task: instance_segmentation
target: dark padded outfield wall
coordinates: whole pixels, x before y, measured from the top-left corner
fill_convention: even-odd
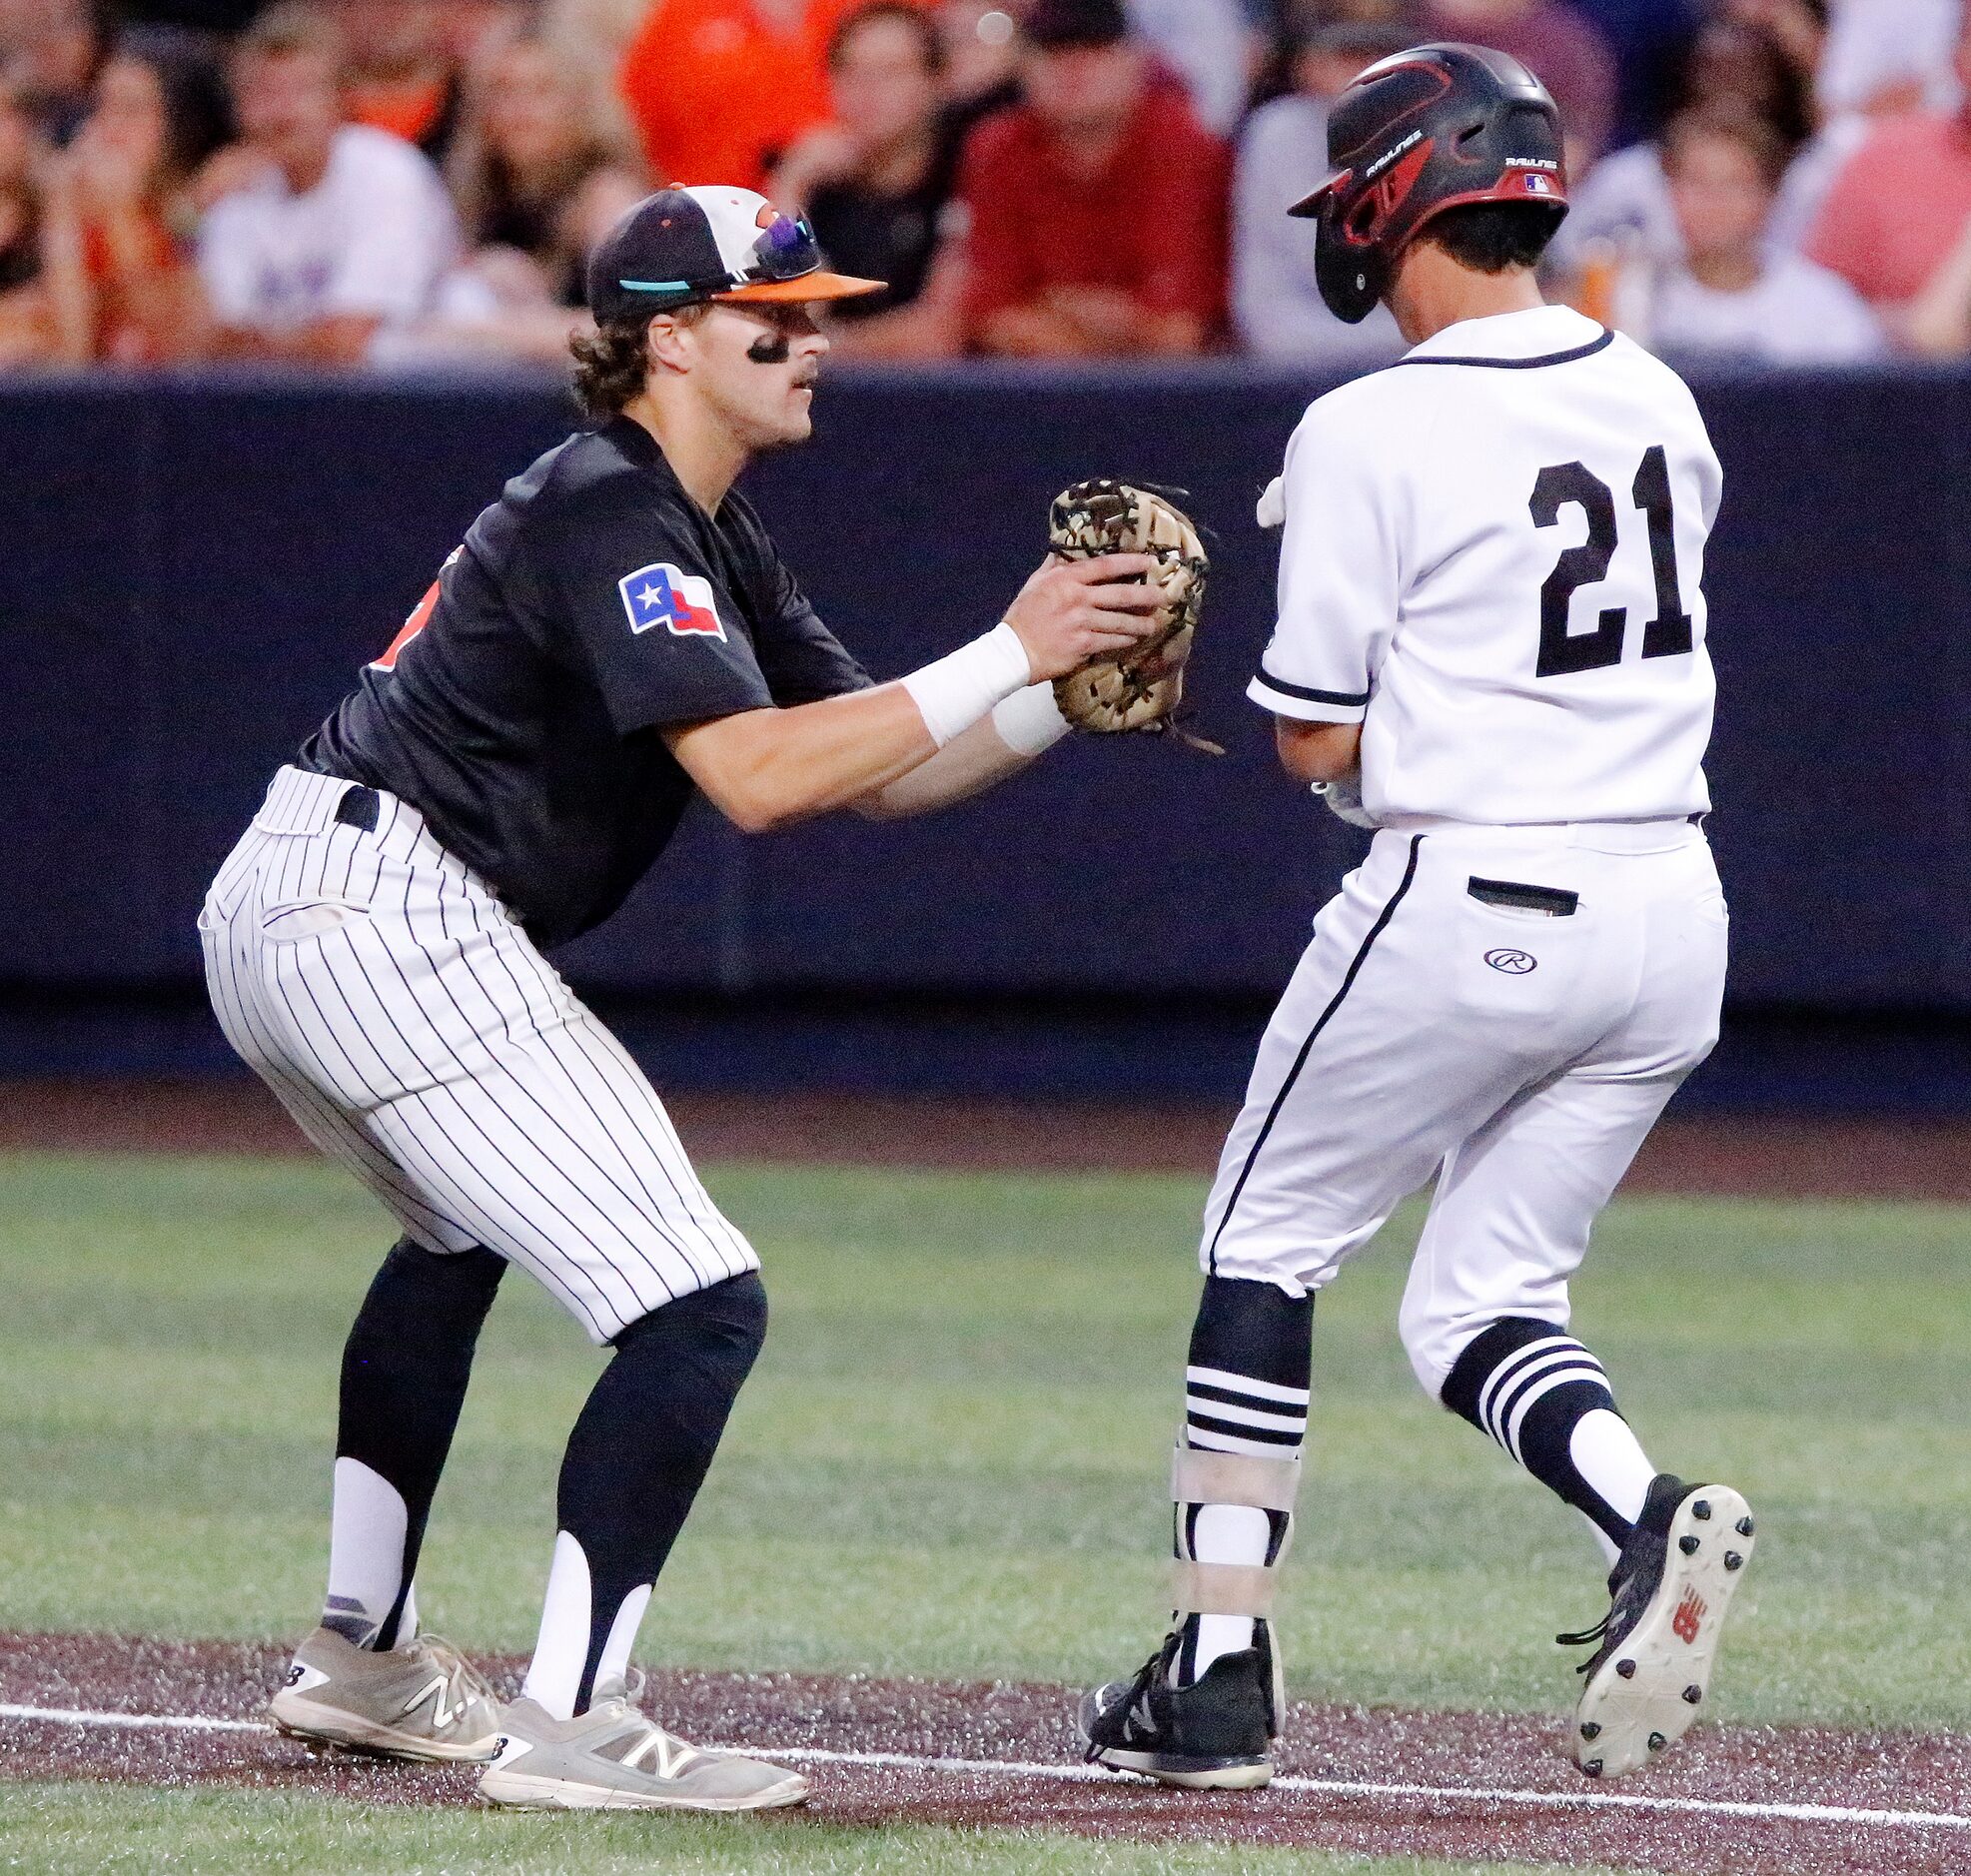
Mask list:
[[[1273,552],[1251,510],[1314,384],[1227,365],[1095,375],[1001,368],[835,376],[820,398],[815,444],[760,466],[750,487],[819,608],[880,676],[896,675],[985,627],[1039,555],[1047,497],[1076,477],[1107,470],[1181,485],[1216,536],[1217,564],[1193,689],[1198,726],[1232,750],[1218,762],[1144,739],[1067,751],[986,800],[915,826],[840,822],[747,842],[705,818],[621,918],[568,953],[570,974],[607,992],[939,994],[1016,1000],[1118,986],[1148,997],[1261,998],[1280,984],[1355,840],[1273,768],[1265,717],[1240,696],[1270,623]],[[192,917],[202,888],[278,762],[385,643],[497,482],[566,431],[569,413],[553,388],[502,379],[321,384],[234,376],[12,383],[0,391],[0,612],[10,656],[1,699],[0,992],[190,989],[198,971]],[[1734,907],[1736,1004],[1826,1012],[1971,1012],[1971,376],[1899,372],[1698,380],[1728,483],[1707,583],[1724,701],[1712,766],[1719,806],[1711,828]]]

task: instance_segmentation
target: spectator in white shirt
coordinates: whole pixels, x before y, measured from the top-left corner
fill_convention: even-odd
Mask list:
[[[1947,111],[1955,107],[1959,93],[1951,65],[1962,9],[1961,0],[1841,0],[1835,8],[1820,66],[1819,91],[1823,107],[1831,118],[1852,113],[1871,117],[1894,116],[1922,110]]]
[[[1680,355],[1706,353],[1778,364],[1844,363],[1878,357],[1885,349],[1884,336],[1871,310],[1844,280],[1796,255],[1771,253],[1764,236],[1785,162],[1784,146],[1768,125],[1748,115],[1717,112],[1681,116],[1664,132],[1663,157],[1684,258],[1657,270],[1646,302],[1644,337],[1653,350]]]
[[[1238,147],[1234,191],[1232,298],[1234,323],[1243,349],[1266,359],[1340,369],[1367,369],[1388,363],[1403,354],[1405,345],[1387,308],[1378,307],[1362,325],[1346,325],[1329,311],[1316,285],[1312,226],[1286,213],[1328,173],[1327,124],[1331,102],[1369,64],[1412,43],[1403,27],[1317,25],[1310,7],[1288,23],[1284,62],[1294,89],[1253,112]]]
[[[333,366],[356,365],[432,310],[440,283],[459,257],[460,235],[452,203],[436,170],[412,145],[386,132],[344,121],[341,43],[330,22],[304,5],[283,5],[264,16],[241,40],[234,67],[235,105],[245,141],[242,151],[223,156],[243,179],[212,206],[200,234],[199,266],[218,329],[219,356],[270,358]]]
[[[1126,0],[1131,24],[1184,83],[1199,120],[1217,136],[1231,138],[1244,117],[1251,85],[1256,42],[1240,0]]]

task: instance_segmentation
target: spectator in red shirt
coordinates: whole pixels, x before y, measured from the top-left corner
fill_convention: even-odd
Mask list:
[[[1971,226],[1971,11],[1968,7],[1955,54],[1956,73],[1965,90],[1965,101],[1952,113],[1927,113],[1889,119],[1879,124],[1838,175],[1809,239],[1808,258],[1842,276],[1883,314],[1893,333],[1903,338],[1906,314],[1944,267]]]
[[[1202,129],[1176,85],[1154,83],[1151,56],[1131,35],[1120,0],[1039,0],[1026,22],[1021,64],[1025,102],[980,124],[968,142],[959,187],[967,223],[965,324],[970,344],[988,353],[1031,358],[1195,354],[1220,331],[1225,298],[1228,159],[1224,145]]]

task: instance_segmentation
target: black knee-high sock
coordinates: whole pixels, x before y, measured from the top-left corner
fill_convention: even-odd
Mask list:
[[[708,1469],[734,1402],[763,1342],[767,1318],[766,1295],[757,1274],[747,1273],[661,1307],[616,1336],[614,1357],[598,1380],[571,1433],[558,1482],[558,1528],[577,1544],[586,1565],[590,1607],[572,1711],[587,1709],[603,1651],[626,1601],[655,1581]]]
[[[433,1496],[445,1464],[467,1391],[478,1338],[506,1267],[503,1259],[485,1249],[437,1255],[405,1239],[393,1248],[373,1282],[346,1345],[342,1368],[337,1457],[358,1460],[397,1490],[407,1511],[400,1588],[379,1628],[377,1610],[329,1607],[324,1620],[359,1642],[386,1649],[395,1644],[412,1586]]]
[[[1273,1284],[1213,1275],[1206,1280],[1188,1351],[1187,1432],[1199,1434],[1191,1443],[1236,1450],[1262,1446],[1269,1452],[1292,1452],[1302,1443],[1310,1386],[1314,1295],[1292,1298]],[[1269,1417],[1263,1424],[1222,1412],[1227,1407],[1260,1411]],[[1271,1424],[1278,1417],[1300,1420],[1299,1429]],[[1199,1380],[1197,1371],[1231,1380]],[[1281,1391],[1298,1398],[1296,1403],[1282,1403]]]
[[[1653,1469],[1618,1410],[1601,1365],[1582,1345],[1551,1323],[1525,1318],[1504,1318],[1491,1325],[1463,1351],[1441,1391],[1444,1405],[1493,1438],[1513,1459],[1593,1523],[1611,1549],[1619,1548],[1639,1514]]]
[[[1191,1339],[1187,1372],[1185,1440],[1192,1447],[1281,1458],[1296,1457],[1304,1442],[1310,1399],[1314,1295],[1293,1298],[1269,1283],[1212,1276],[1207,1279]],[[1289,1527],[1289,1514],[1240,1506],[1178,1503],[1174,1508],[1173,1544],[1176,1555],[1204,1562],[1271,1564],[1280,1555]],[[1198,1678],[1221,1655],[1252,1645],[1251,1618],[1195,1615],[1186,1622],[1174,1673],[1181,1685]]]

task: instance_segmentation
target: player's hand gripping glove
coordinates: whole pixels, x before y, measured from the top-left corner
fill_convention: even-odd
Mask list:
[[[1154,632],[1120,652],[1099,657],[1054,683],[1059,710],[1073,727],[1095,733],[1174,732],[1192,746],[1220,755],[1223,749],[1178,727],[1174,719],[1182,698],[1184,667],[1192,647],[1210,563],[1196,526],[1182,510],[1160,493],[1108,478],[1081,481],[1057,495],[1050,508],[1050,546],[1061,559],[1075,559],[1124,552],[1154,555],[1159,567],[1149,578],[1161,588],[1165,599]]]

